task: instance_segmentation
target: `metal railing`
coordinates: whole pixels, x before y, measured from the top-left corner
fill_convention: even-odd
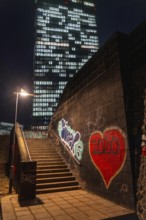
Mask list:
[[[30,161],[32,161],[30,153],[28,147],[25,137],[24,132],[21,130],[22,135],[25,145],[28,156]]]
[[[20,154],[20,157],[21,161],[31,161],[31,159],[27,144],[25,138],[21,129],[18,123],[16,123],[15,132],[17,141]]]

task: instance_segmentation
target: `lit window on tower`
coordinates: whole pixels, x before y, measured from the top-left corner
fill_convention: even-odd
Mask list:
[[[37,130],[41,129],[46,130],[48,129],[48,125],[55,110],[58,104],[60,96],[66,84],[75,74],[89,59],[98,49],[99,43],[97,33],[96,16],[94,0],[67,0],[61,1],[37,0],[36,7],[36,36],[34,52],[34,84],[33,82],[34,93],[40,95],[33,98],[32,129]]]

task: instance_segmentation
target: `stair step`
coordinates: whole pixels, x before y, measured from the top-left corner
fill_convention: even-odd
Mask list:
[[[56,150],[51,151],[53,150],[50,151],[49,149],[41,150],[43,149],[34,150],[30,149],[29,151],[33,153],[34,152],[35,153],[39,153],[37,152],[42,153],[48,152],[51,153],[56,153]]]
[[[57,154],[57,151],[55,150],[52,151],[48,149],[44,150],[28,150],[32,153],[46,153],[47,152],[51,154]]]
[[[29,149],[38,150],[40,149],[45,150],[45,149],[54,150],[57,148],[52,146],[49,147],[49,145],[45,146],[39,146],[41,145],[37,146],[29,146]]]
[[[33,154],[31,152],[31,157],[33,158],[44,159],[48,159],[53,157],[54,158],[63,158],[61,156],[56,153],[55,155],[50,154],[52,155],[46,154],[37,154],[39,155]]]
[[[52,153],[56,153],[57,152],[56,149],[52,150],[46,149],[38,149],[32,150],[34,149],[29,149],[29,151],[34,152],[47,152],[45,151]]]
[[[54,155],[55,156],[56,155],[57,157],[57,153],[56,152],[52,153],[48,152],[50,151],[42,152],[31,152],[30,150],[30,155],[32,155],[33,157],[33,155],[37,157],[41,155],[42,156],[50,156],[48,155],[53,156]]]
[[[72,176],[72,173],[70,172],[62,172],[56,173],[58,172],[54,173],[48,173],[44,174],[46,173],[40,174],[42,173],[38,174],[37,174],[36,178],[45,178],[58,177],[68,176]]]
[[[32,146],[34,145],[29,145],[29,149],[47,149],[54,150],[56,148],[52,143],[51,145],[47,144],[49,145],[36,145]]]
[[[64,182],[58,182],[44,183],[36,184],[36,189],[49,188],[58,187],[69,186],[73,186],[78,185],[78,182],[76,181],[64,181],[66,182],[62,181]]]
[[[56,150],[55,152],[50,152],[49,150],[43,151],[35,151],[37,152],[33,151],[30,150],[30,153],[36,155],[45,154],[56,155],[57,154]]]
[[[37,156],[39,157],[33,156],[30,154],[32,159],[35,160],[35,159],[48,160],[54,159],[55,160],[61,159],[61,157],[59,156],[53,157],[55,156]]]
[[[67,168],[67,165],[62,164],[64,165],[43,165],[45,166],[37,164],[37,169],[45,169],[43,168],[47,169],[58,168]]]
[[[41,164],[42,163],[46,163],[44,164],[49,163],[54,163],[52,162],[57,163],[57,162],[60,163],[64,163],[64,160],[60,158],[61,159],[56,159],[56,158],[52,160],[48,159],[42,160],[44,159],[35,159],[37,162],[37,163]],[[34,158],[32,159],[34,160]]]
[[[36,180],[36,184],[47,183],[59,182],[64,181],[75,181],[75,177],[73,176],[69,176],[65,177],[55,177],[51,178],[53,177],[49,178],[37,178]]]
[[[52,154],[54,155],[50,154],[52,155],[48,154],[41,154],[43,155],[37,154],[39,155],[30,153],[32,158],[44,159],[47,158],[47,159],[54,158],[61,158],[61,156],[57,154]]]
[[[37,189],[36,192],[38,194],[50,193],[57,192],[65,191],[78,190],[82,188],[78,185],[79,186],[71,186],[59,187],[58,189],[58,187],[46,189]]]
[[[55,152],[53,153],[48,151],[44,152],[31,152],[30,150],[30,154],[33,156],[39,157],[40,156],[45,157],[46,155],[46,157],[50,155],[50,156],[55,155],[53,156],[58,156],[57,152]]]
[[[36,173],[37,171],[37,174],[44,173],[55,173],[62,172],[66,172],[71,171],[67,168],[59,168],[61,169],[57,168],[59,169],[53,168],[55,169],[37,169]]]
[[[55,165],[64,165],[65,164],[64,161],[60,161],[56,160],[57,161],[37,161],[37,166],[42,166]]]
[[[42,150],[43,152],[43,150],[56,151],[56,148],[52,147],[47,147],[49,146],[45,147],[29,147],[29,150],[35,151],[40,150],[38,151]]]
[[[37,159],[35,160],[39,163],[46,162],[44,163],[51,162],[52,164],[53,161],[57,162],[61,163],[59,162],[64,162],[65,163],[63,159],[61,158],[53,158],[52,160],[52,157],[50,161],[50,157],[49,159]]]

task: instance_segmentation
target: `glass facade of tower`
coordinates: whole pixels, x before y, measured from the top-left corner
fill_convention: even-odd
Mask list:
[[[33,98],[32,123],[32,130],[47,130],[49,122],[58,104],[60,96],[66,84],[74,75],[89,59],[97,50],[99,45],[98,41],[96,19],[96,12],[94,0],[84,0],[86,1],[78,0],[38,0],[36,3],[36,34],[34,52],[34,76],[33,83],[34,93],[39,94]]]

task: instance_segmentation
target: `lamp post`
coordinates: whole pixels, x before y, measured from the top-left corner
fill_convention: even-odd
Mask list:
[[[15,152],[15,131],[17,119],[18,105],[19,94],[21,96],[35,96],[32,94],[30,94],[25,91],[26,90],[21,89],[20,92],[14,92],[14,93],[16,96],[15,112],[14,126],[13,135],[12,145],[12,149],[11,153],[12,151],[11,161],[10,174],[9,189],[9,193],[12,193],[12,189],[14,177],[14,168]]]

